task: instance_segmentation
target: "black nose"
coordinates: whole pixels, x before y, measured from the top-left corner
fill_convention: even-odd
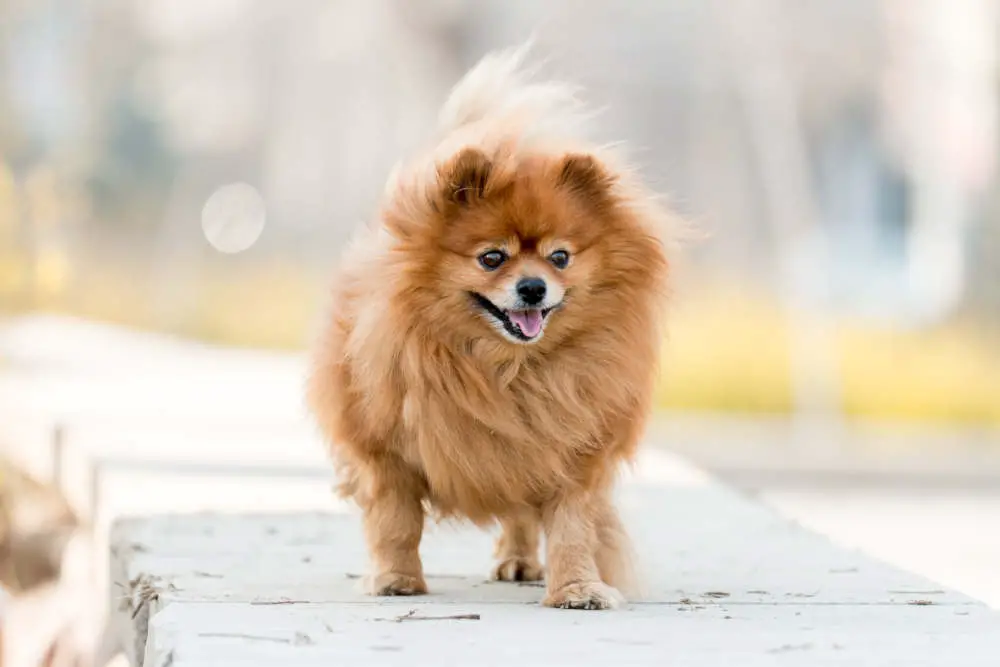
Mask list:
[[[540,278],[523,278],[517,282],[516,288],[522,301],[528,305],[536,305],[540,303],[544,300],[546,293],[546,284],[544,280]]]

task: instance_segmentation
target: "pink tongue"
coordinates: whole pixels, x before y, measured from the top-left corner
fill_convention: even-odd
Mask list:
[[[526,337],[532,338],[538,335],[542,327],[542,315],[540,310],[526,310],[524,311],[510,311],[508,314],[509,319],[515,324]]]

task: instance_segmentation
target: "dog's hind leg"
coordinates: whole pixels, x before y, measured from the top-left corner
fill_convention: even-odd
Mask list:
[[[544,571],[538,557],[540,530],[541,532],[540,518],[535,510],[525,509],[500,519],[502,531],[496,543],[495,555],[498,561],[492,572],[492,579],[499,581],[537,581],[542,579]]]

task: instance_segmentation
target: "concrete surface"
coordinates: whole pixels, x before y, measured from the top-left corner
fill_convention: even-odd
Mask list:
[[[228,514],[331,511],[329,465],[300,403],[304,369],[298,356],[222,348],[63,317],[41,316],[0,320],[0,449],[44,476],[53,469],[53,434],[60,425],[63,445],[60,471],[66,491],[82,509],[95,508],[99,542],[116,517],[153,513],[220,512]],[[1000,486],[990,474],[997,449],[990,434],[943,434],[941,447],[906,456],[913,464],[898,463],[921,433],[906,433],[878,451],[852,433],[833,431],[820,443],[785,436],[771,424],[713,418],[696,420],[699,428],[689,428],[688,416],[671,415],[651,430],[643,468],[647,477],[659,466],[664,479],[675,480],[675,460],[656,457],[668,447],[731,479],[785,517],[791,517],[850,549],[858,549],[1000,608],[1000,538],[992,526],[1000,525]],[[937,470],[949,473],[951,484],[924,484]],[[881,624],[858,628],[857,635],[879,636]],[[767,656],[795,656],[797,644]],[[488,563],[488,551],[476,551],[480,569]],[[824,482],[831,470],[841,472],[836,485]],[[852,608],[859,617],[876,612],[863,606]],[[929,609],[905,607],[898,618]],[[857,472],[878,471],[859,485]],[[700,584],[704,591],[723,585],[717,581]],[[910,484],[912,470],[920,472],[920,484]],[[779,484],[767,476],[779,470]],[[719,530],[734,528],[728,520]],[[694,512],[687,504],[679,513]]]
[[[691,415],[662,415],[655,430],[655,441],[761,502],[846,547],[863,549],[869,554],[909,570],[916,571],[1000,608],[1000,532],[992,527],[1000,525],[1000,432],[986,428],[950,428],[898,423],[806,424],[800,427],[781,419],[722,419]]]
[[[335,664],[424,665],[457,664],[496,665],[633,664],[736,665],[949,665],[993,665],[1000,654],[1000,614],[969,598],[849,550],[835,548],[822,538],[708,480],[684,471],[669,475],[674,460],[661,453],[649,455],[619,496],[642,559],[646,593],[625,610],[606,612],[550,610],[538,606],[544,590],[538,585],[487,582],[491,559],[491,534],[449,527],[429,530],[422,549],[431,596],[408,599],[372,599],[357,590],[367,567],[359,522],[353,512],[252,516],[169,516],[123,521],[114,529],[112,594],[118,605],[115,618],[137,665],[185,667],[217,664],[275,666]]]

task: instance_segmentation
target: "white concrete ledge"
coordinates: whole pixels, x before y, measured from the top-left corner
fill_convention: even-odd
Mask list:
[[[357,517],[350,513],[239,516],[175,515],[118,522],[112,538],[112,592],[118,625],[135,664],[148,667],[366,665],[519,665],[605,664],[796,665],[995,665],[1000,653],[1000,615],[969,598],[856,553],[843,550],[727,490],[702,481],[681,484],[647,479],[626,485],[620,499],[642,557],[648,592],[645,598],[618,612],[575,612],[540,608],[541,587],[487,582],[493,536],[473,531],[436,527],[429,529],[422,548],[431,594],[420,598],[378,600],[361,595],[356,584],[367,566]],[[422,620],[393,620],[411,613]]]

